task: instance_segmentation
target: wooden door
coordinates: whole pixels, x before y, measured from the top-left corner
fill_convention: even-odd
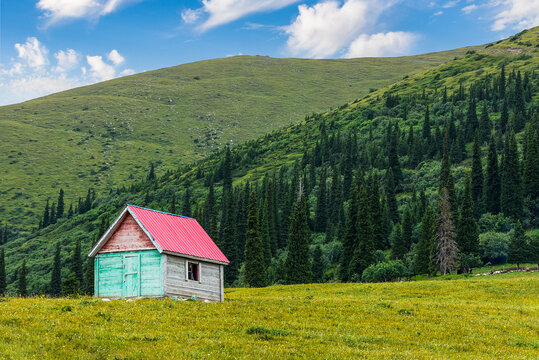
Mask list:
[[[123,296],[126,297],[133,297],[140,296],[140,254],[134,254],[132,255],[124,255],[123,263],[124,267]]]

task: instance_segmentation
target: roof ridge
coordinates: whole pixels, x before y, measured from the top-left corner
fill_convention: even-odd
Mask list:
[[[151,209],[135,205],[129,204],[127,204],[128,208],[129,206],[151,211],[174,216],[189,219],[193,219],[197,220],[195,218],[181,215],[170,213],[153,209]]]

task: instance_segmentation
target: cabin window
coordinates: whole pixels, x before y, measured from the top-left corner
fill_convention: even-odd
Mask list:
[[[192,262],[188,262],[187,267],[188,273],[187,271],[188,279],[188,280],[199,281],[200,281],[200,265],[197,263]]]

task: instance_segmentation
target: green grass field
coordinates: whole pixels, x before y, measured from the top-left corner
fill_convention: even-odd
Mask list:
[[[516,273],[450,281],[435,280],[414,282],[371,284],[339,284],[280,286],[258,289],[227,289],[224,303],[181,302],[166,299],[129,301],[121,300],[105,302],[91,298],[70,299],[8,298],[0,302],[0,358],[5,359],[234,359],[279,359],[294,358],[317,359],[536,359],[539,350],[539,273]]]
[[[22,228],[37,224],[47,198],[56,199],[59,189],[64,187],[68,203],[84,195],[90,185],[100,190],[128,184],[146,176],[150,162],[160,164],[159,171],[173,169],[200,159],[227,144],[236,144],[257,138],[284,126],[301,121],[307,114],[323,111],[366,95],[372,89],[379,89],[400,80],[405,76],[422,72],[463,54],[472,47],[442,52],[408,57],[335,60],[281,59],[258,56],[243,56],[197,62],[143,73],[55,94],[19,104],[0,107],[0,141],[2,148],[0,155],[0,220]]]

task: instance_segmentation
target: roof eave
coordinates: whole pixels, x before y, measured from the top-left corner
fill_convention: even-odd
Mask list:
[[[170,251],[168,250],[164,250],[163,253],[166,254],[171,255],[178,256],[194,260],[207,262],[214,263],[222,265],[229,265],[229,263],[223,261],[212,259],[200,257],[195,256],[177,252]]]

